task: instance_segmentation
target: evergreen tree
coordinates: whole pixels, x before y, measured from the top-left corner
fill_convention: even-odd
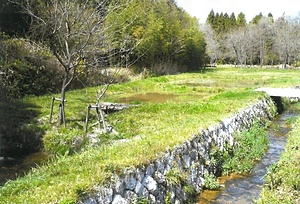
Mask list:
[[[270,13],[269,12],[268,17],[271,23],[274,23],[274,19],[272,13]]]
[[[263,17],[262,13],[260,12],[259,14],[254,17],[250,23],[252,24],[256,24],[256,26]]]
[[[238,27],[245,27],[247,24],[246,18],[244,13],[240,12],[238,15],[236,23]]]
[[[213,10],[211,10],[206,20],[206,23],[210,24],[212,26],[214,24],[215,20],[215,14]]]
[[[237,25],[235,24],[237,24],[235,15],[232,11],[232,14],[230,16],[230,26],[232,29],[236,28]]]

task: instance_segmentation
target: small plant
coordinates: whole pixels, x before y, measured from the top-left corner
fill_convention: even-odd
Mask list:
[[[170,203],[171,196],[170,192],[168,192],[166,193],[165,202],[166,204],[170,204],[171,202]]]
[[[280,128],[280,125],[278,123],[274,123],[276,124],[273,124],[273,127],[276,132],[278,132]]]
[[[190,203],[196,203],[197,199],[196,199],[198,195],[197,190],[196,192],[195,188],[191,185],[188,184],[184,186],[184,191],[186,192],[188,200],[185,202]]]
[[[174,167],[172,168],[168,171],[166,175],[167,183],[168,186],[177,186],[185,182],[186,178],[186,175],[178,170],[178,169]]]
[[[204,187],[205,189],[214,190],[218,190],[220,186],[219,183],[218,179],[213,175],[208,173],[205,173],[204,176],[205,182]]]
[[[135,197],[132,203],[133,204],[149,204],[150,202],[151,201],[145,198],[137,198]]]

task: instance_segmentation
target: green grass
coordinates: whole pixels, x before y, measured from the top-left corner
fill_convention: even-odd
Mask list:
[[[222,167],[225,174],[235,173],[240,174],[249,173],[252,169],[254,164],[261,159],[268,147],[269,141],[267,133],[265,128],[260,126],[258,123],[255,123],[253,127],[250,128],[250,130],[244,131],[240,134],[236,135],[236,140],[238,144],[237,145],[234,150],[234,156],[232,157],[226,156]]]
[[[268,172],[264,179],[265,180],[265,184],[259,200],[256,202],[261,204],[268,203],[283,203],[288,204],[300,203],[300,143],[300,139],[299,135],[300,131],[300,117],[298,117],[297,120],[294,120],[292,130],[289,134],[288,141],[284,152],[281,156],[279,162],[272,165],[268,170]],[[300,110],[300,106],[298,103],[297,105]]]
[[[129,139],[138,135],[140,139],[130,140],[126,143],[118,142],[111,144],[104,144],[92,147],[85,141],[84,126],[87,105],[96,103],[97,87],[68,92],[66,109],[67,123],[67,128],[59,129],[54,124],[50,125],[48,121],[52,96],[34,97],[26,97],[21,102],[36,104],[32,109],[39,114],[35,120],[39,127],[45,129],[44,143],[46,148],[51,151],[60,151],[60,156],[53,156],[46,165],[34,169],[25,176],[14,181],[10,181],[0,188],[1,203],[73,203],[83,194],[89,191],[93,186],[102,184],[111,178],[112,173],[121,173],[124,168],[132,168],[138,165],[145,164],[161,155],[166,149],[171,148],[191,138],[198,130],[215,124],[219,121],[238,112],[242,108],[251,104],[259,98],[263,97],[262,93],[253,92],[253,89],[263,86],[282,87],[287,87],[298,84],[299,76],[298,71],[286,70],[252,69],[219,69],[209,69],[202,73],[189,73],[151,78],[110,86],[104,101],[117,102],[124,97],[130,97],[137,94],[156,93],[177,95],[174,99],[160,103],[139,102],[139,106],[130,108],[124,111],[109,115],[108,120],[121,135],[113,139],[124,138]],[[78,146],[74,146],[74,141],[84,141]],[[57,113],[57,104],[54,112]]]

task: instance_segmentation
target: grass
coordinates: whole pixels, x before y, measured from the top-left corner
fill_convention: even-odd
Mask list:
[[[286,147],[284,152],[281,156],[279,162],[272,165],[268,170],[268,172],[264,179],[265,183],[260,198],[257,202],[261,204],[268,203],[284,203],[288,204],[300,203],[300,150],[299,152],[300,144],[300,139],[299,135],[300,129],[300,117],[298,117],[297,120],[293,120],[293,128],[289,135]],[[297,104],[297,105],[300,110],[300,105]]]
[[[222,119],[237,113],[240,109],[249,105],[259,98],[263,97],[262,93],[253,92],[253,89],[263,86],[280,87],[288,87],[298,84],[299,76],[298,71],[288,70],[248,69],[209,69],[202,73],[187,73],[183,74],[150,78],[122,84],[112,85],[107,93],[105,101],[118,102],[121,98],[133,96],[139,94],[156,93],[177,95],[174,99],[160,103],[139,102],[139,107],[133,107],[121,112],[109,115],[108,120],[122,136],[118,138],[131,138],[137,136],[141,139],[129,140],[125,143],[117,142],[112,144],[93,146],[83,143],[83,146],[72,146],[77,141],[86,138],[83,131],[86,108],[89,103],[95,103],[96,99],[97,87],[67,92],[67,104],[66,108],[67,124],[67,129],[59,129],[53,124],[49,126],[49,114],[52,96],[32,97],[26,97],[21,101],[35,104],[35,109],[39,114],[37,119],[39,127],[46,129],[44,139],[45,148],[53,152],[60,148],[69,147],[60,151],[60,156],[53,156],[48,163],[32,170],[25,176],[14,181],[10,181],[0,188],[1,203],[72,203],[94,186],[102,184],[110,179],[113,173],[121,173],[126,168],[131,168],[135,166],[145,164],[161,155],[167,149],[182,143],[196,134],[199,128],[205,128],[216,123]]]
[[[240,134],[236,135],[237,144],[234,150],[234,156],[232,157],[226,156],[222,167],[225,174],[234,173],[240,174],[249,173],[252,169],[254,164],[261,159],[268,147],[269,141],[267,133],[265,128],[260,126],[258,123],[255,123],[253,127],[250,128],[250,130],[244,131]]]

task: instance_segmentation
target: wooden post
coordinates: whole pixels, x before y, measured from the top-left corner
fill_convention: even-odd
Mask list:
[[[106,123],[105,118],[105,117],[102,110],[100,106],[99,105],[100,110],[100,114],[103,124],[103,126],[105,133],[108,132]]]
[[[54,102],[55,98],[53,97],[52,96],[52,100],[50,114],[50,124],[52,122],[52,118],[53,110]]]
[[[85,124],[86,122],[85,127],[85,133],[87,133],[88,129],[89,113],[90,113],[91,105],[89,104],[87,108],[87,112],[86,119]]]
[[[52,100],[50,112],[50,120],[49,120],[51,124],[52,120],[53,112],[54,104],[55,100],[60,101],[60,104],[62,100],[58,98],[52,97]],[[63,114],[64,125],[66,128],[65,118],[65,114]],[[60,106],[60,110],[58,111],[64,111],[64,107],[63,106],[63,110],[61,110],[62,108],[61,104]],[[64,102],[67,102],[67,100],[64,100]]]
[[[99,107],[101,111],[101,108],[100,107],[97,103],[96,108],[97,118],[98,120],[99,130],[101,130],[101,117],[99,109]]]

